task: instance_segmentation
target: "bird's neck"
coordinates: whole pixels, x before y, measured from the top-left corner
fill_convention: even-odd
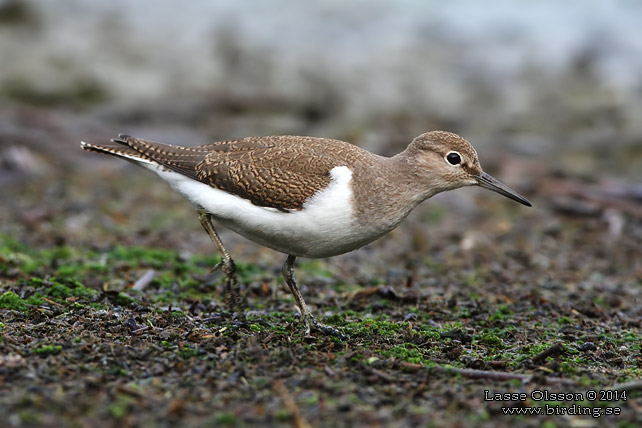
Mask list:
[[[407,153],[403,152],[391,158],[376,156],[356,165],[353,177],[353,199],[355,203],[355,217],[358,223],[381,229],[384,234],[393,229],[421,202],[439,192],[438,188],[424,182],[425,174],[418,174],[417,167]],[[369,170],[370,174],[360,173],[359,169]],[[375,177],[371,175],[373,170],[378,172]]]

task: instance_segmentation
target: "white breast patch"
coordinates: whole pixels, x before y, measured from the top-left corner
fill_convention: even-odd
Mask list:
[[[346,166],[337,166],[330,171],[331,181],[328,187],[316,193],[306,202],[300,211],[283,212],[276,209],[254,205],[250,201],[214,188],[185,176],[155,165],[141,164],[155,172],[188,200],[212,214],[219,223],[249,239],[268,247],[287,254],[313,258],[334,256],[352,250],[372,241],[372,237],[361,236],[355,226],[352,205],[352,171]]]

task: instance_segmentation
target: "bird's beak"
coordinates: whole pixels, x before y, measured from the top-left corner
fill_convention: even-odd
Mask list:
[[[478,181],[478,185],[483,188],[496,192],[526,206],[530,207],[533,205],[527,199],[516,192],[490,175],[482,171],[480,175],[476,177]]]

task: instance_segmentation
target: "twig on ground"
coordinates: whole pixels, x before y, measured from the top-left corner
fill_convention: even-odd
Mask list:
[[[132,331],[131,333],[136,335],[140,334],[145,331],[149,329],[150,327],[145,325]]]
[[[460,368],[437,366],[429,368],[432,373],[447,374],[455,373],[467,378],[476,379],[485,379],[501,381],[510,380],[519,380],[523,382],[527,382],[535,378],[531,375],[502,372]],[[550,377],[538,377],[537,380],[542,380],[547,384],[570,385],[576,385],[575,381],[569,379]]]
[[[532,361],[537,363],[538,362],[545,360],[547,357],[555,355],[560,353],[564,351],[563,345],[561,342],[557,342],[549,348],[543,351],[536,355],[532,358]]]
[[[62,308],[65,306],[48,298],[43,296],[44,297],[41,297],[42,300],[52,305]]]
[[[132,288],[135,290],[141,291],[145,289],[152,281],[155,277],[156,273],[156,271],[152,269],[149,269],[135,282]]]
[[[642,379],[638,379],[619,384],[614,385],[611,389],[619,391],[625,391],[642,390]]]
[[[302,416],[299,408],[294,399],[280,379],[277,379],[274,384],[274,388],[284,402],[285,406],[292,415],[295,428],[310,428],[310,426],[306,420]]]

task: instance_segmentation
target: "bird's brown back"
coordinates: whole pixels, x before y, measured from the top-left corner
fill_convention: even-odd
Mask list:
[[[361,160],[376,156],[356,146],[342,141],[324,138],[288,136],[250,137],[237,140],[223,141],[195,147],[185,147],[164,144],[128,136],[121,136],[120,140],[114,141],[128,146],[144,156],[174,171],[216,188],[249,200],[256,205],[274,208],[284,211],[301,209],[310,197],[330,183],[330,171],[337,166],[347,166],[351,168]]]

